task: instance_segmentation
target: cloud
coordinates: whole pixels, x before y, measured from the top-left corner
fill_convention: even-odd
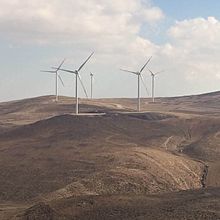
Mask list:
[[[171,27],[169,31],[169,34],[172,39],[175,43],[179,43],[183,44],[184,42],[184,46],[188,47],[193,46],[193,48],[213,48],[214,50],[215,44],[220,42],[220,23],[216,18],[212,17],[208,17],[207,19],[202,18],[198,18],[176,22],[175,26]]]
[[[218,78],[220,69],[220,65],[218,61],[218,57],[220,56],[220,21],[213,17],[208,17],[207,19],[203,18],[198,18],[176,22],[174,26],[169,29],[168,33],[170,37],[171,44],[168,51],[172,52],[176,58],[176,62],[177,61],[181,62],[181,65],[185,71],[186,78],[192,81],[199,80],[203,82],[203,83],[211,77]]]
[[[143,17],[147,20],[146,21],[153,23],[151,22],[155,22],[159,21],[165,17],[165,16],[162,11],[162,10],[157,7],[152,7],[150,8],[146,8],[146,9],[142,11],[142,13]]]
[[[109,1],[103,0],[90,0],[86,1],[76,0],[50,0],[46,1],[42,0],[13,0],[11,1],[1,0],[0,17],[0,29],[4,36],[23,43],[26,42],[32,43],[32,42],[45,44],[50,43],[66,43],[81,42],[89,40],[92,41],[97,38],[108,39],[110,38],[114,41],[126,37],[138,35],[140,28],[143,23],[149,23],[157,21],[163,18],[163,13],[159,8],[151,6],[150,4],[143,4],[141,0],[113,0]]]

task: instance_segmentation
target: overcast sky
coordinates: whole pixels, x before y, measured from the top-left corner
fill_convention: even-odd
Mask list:
[[[220,5],[220,0],[178,0],[172,1],[162,0],[37,0],[0,0],[0,51],[1,56],[0,85],[0,101],[11,100],[43,95],[54,94],[55,76],[40,72],[41,69],[50,69],[50,67],[59,65],[63,58],[67,59],[63,67],[70,69],[75,69],[94,51],[94,55],[82,71],[81,76],[89,92],[89,73],[94,72],[94,97],[137,97],[137,81],[136,76],[119,70],[121,68],[137,71],[141,68],[149,57],[154,56],[148,66],[152,71],[166,70],[156,78],[156,96],[172,96],[203,93],[220,90],[220,15],[219,11]],[[74,96],[74,77],[61,73],[66,87],[60,86],[60,94],[68,96]],[[151,77],[146,67],[143,76],[149,90],[151,89]],[[149,96],[142,87],[142,97]],[[84,97],[82,89],[80,89],[80,96]]]

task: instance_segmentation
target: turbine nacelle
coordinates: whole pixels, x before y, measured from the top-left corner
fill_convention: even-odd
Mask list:
[[[152,77],[154,77],[159,74],[163,72],[164,72],[164,70],[160,71],[159,71],[155,73],[149,69],[148,70],[151,74]]]

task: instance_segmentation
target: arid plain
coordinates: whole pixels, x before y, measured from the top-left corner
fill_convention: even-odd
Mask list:
[[[53,100],[53,96],[47,96],[10,102],[0,103],[0,220],[32,220],[39,219],[43,220],[52,219],[58,220],[83,219],[220,219],[220,107],[220,91],[203,95],[167,98],[159,98],[152,104],[150,99],[142,99],[142,113],[137,113],[133,110],[136,106],[136,99],[110,99],[80,100],[80,111],[85,114],[74,116],[74,99],[63,96],[57,104]]]

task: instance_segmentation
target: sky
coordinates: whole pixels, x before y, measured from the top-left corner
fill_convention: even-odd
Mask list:
[[[94,54],[80,73],[89,94],[90,88],[90,72],[94,73],[93,93],[96,98],[119,97],[137,97],[137,77],[132,74],[120,71],[121,68],[138,71],[152,55],[152,59],[143,73],[143,79],[148,89],[148,93],[142,84],[141,97],[147,97],[151,96],[151,77],[147,68],[154,72],[165,70],[156,77],[156,96],[178,96],[205,93],[220,90],[220,63],[218,59],[220,55],[220,0],[188,0],[182,1],[152,0],[26,0],[0,0],[0,56],[1,60],[0,75],[0,102],[46,95],[51,95],[55,93],[55,75],[44,73],[39,70],[49,70],[53,66],[58,66],[64,58],[67,58],[62,68],[76,70],[94,50]],[[74,77],[63,72],[59,72],[66,86],[59,85],[59,95],[75,96]],[[85,96],[81,87],[79,87],[80,98]]]

